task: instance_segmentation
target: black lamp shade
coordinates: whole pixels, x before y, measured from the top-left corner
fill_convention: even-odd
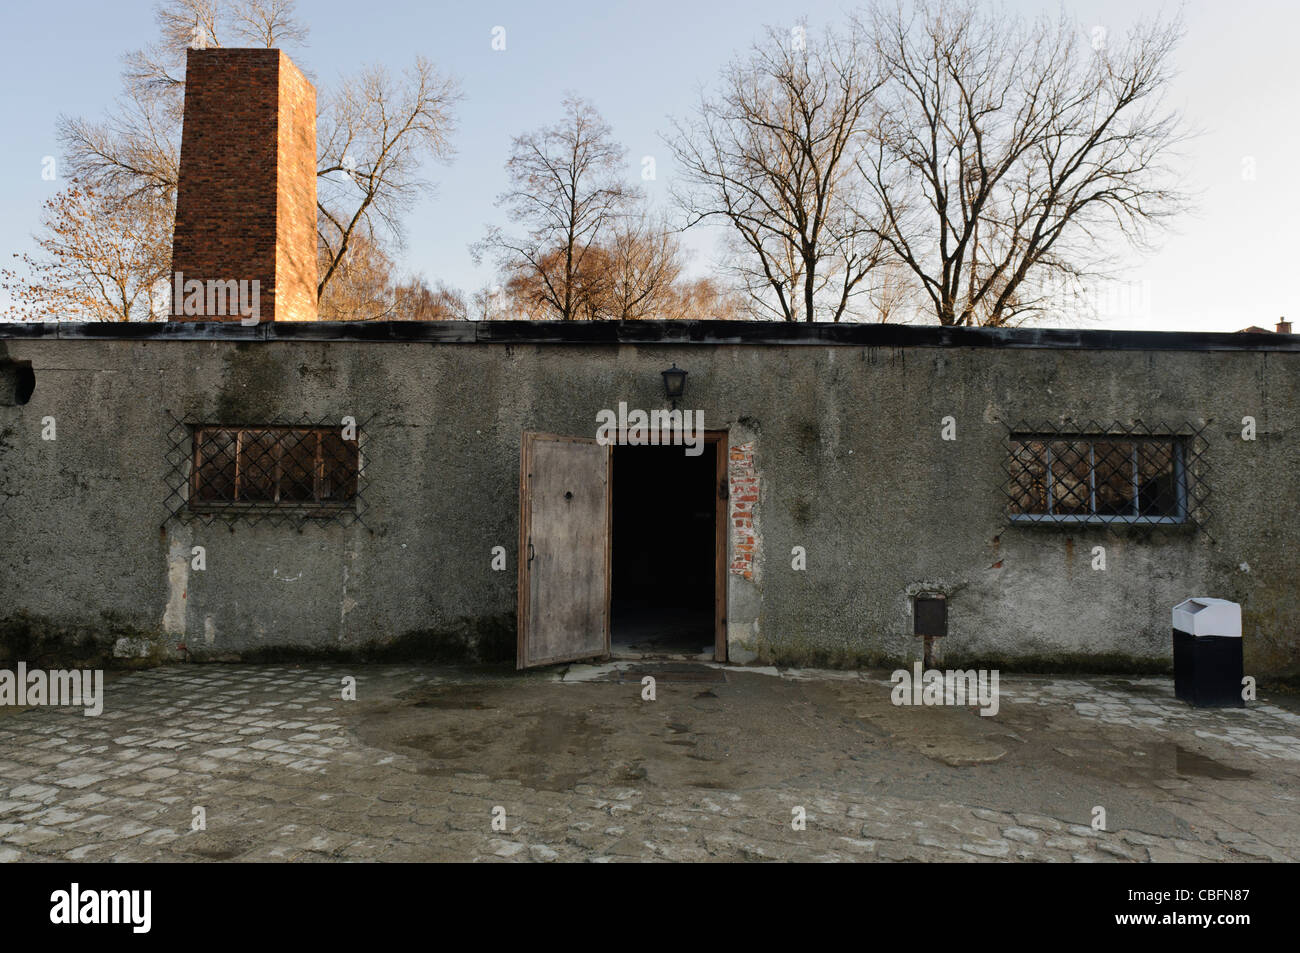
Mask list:
[[[662,371],[666,396],[670,399],[680,398],[683,394],[687,375],[687,371],[678,369],[674,363],[670,369]]]

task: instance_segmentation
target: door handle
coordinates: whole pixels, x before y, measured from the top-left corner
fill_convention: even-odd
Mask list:
[[[534,548],[531,539],[529,539],[527,545],[527,549],[528,551],[527,560],[529,564],[534,558]]]

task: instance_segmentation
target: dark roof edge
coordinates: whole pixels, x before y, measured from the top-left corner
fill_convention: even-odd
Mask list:
[[[482,343],[517,345],[777,345],[798,346],[1050,348],[1119,350],[1264,351],[1300,352],[1300,335],[1266,333],[1171,332],[1053,328],[961,328],[930,325],[802,323],[719,321],[556,322],[504,321],[482,322],[271,322],[247,327],[233,322],[117,323],[0,323],[0,339],[195,341],[264,341]]]

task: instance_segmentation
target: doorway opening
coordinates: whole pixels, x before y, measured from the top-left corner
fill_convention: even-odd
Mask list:
[[[724,628],[726,443],[723,432],[707,433],[701,455],[688,457],[683,446],[614,446],[612,458],[611,651],[614,656],[649,656],[725,660]]]

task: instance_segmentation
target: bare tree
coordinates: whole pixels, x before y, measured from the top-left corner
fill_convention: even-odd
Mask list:
[[[676,283],[681,272],[680,251],[673,229],[662,218],[642,210],[621,219],[614,228],[602,256],[604,279],[601,283],[603,293],[599,308],[600,317],[615,320],[633,320],[671,317]]]
[[[830,30],[814,38],[802,26],[791,32],[771,29],[745,60],[733,62],[723,73],[723,88],[716,100],[703,97],[693,120],[676,123],[668,143],[684,172],[685,185],[674,193],[687,214],[687,227],[714,219],[729,224],[737,268],[759,314],[790,321],[838,320],[854,314],[855,297],[865,290],[863,279],[879,261],[882,247],[873,223],[864,218],[859,197],[861,181],[852,161],[870,122],[872,97],[882,82],[853,34],[843,38]]]
[[[296,18],[293,0],[236,0],[231,14],[232,28],[250,45],[270,47],[290,42],[305,43],[308,31]]]
[[[682,296],[677,282],[682,269],[679,247],[674,230],[660,217],[642,208],[619,217],[606,228],[605,242],[576,249],[573,256],[576,264],[571,280],[572,320],[634,320],[674,318]],[[557,312],[546,278],[563,272],[566,249],[555,247],[537,258],[539,267],[506,269],[508,275],[503,290],[514,316],[531,320],[555,319]]]
[[[454,320],[469,320],[469,307],[462,293],[440,281],[434,287],[430,287],[424,278],[417,276],[397,285],[395,289],[395,319],[417,321]]]
[[[889,258],[878,266],[870,277],[870,288],[868,294],[871,305],[870,315],[877,323],[910,323],[922,316],[911,272],[902,262],[894,258]]]
[[[692,280],[679,280],[674,288],[674,301],[665,316],[685,320],[742,320],[747,317],[744,301],[733,291],[724,287],[713,277],[702,277]]]
[[[529,314],[519,315],[510,313],[508,292],[501,285],[484,285],[474,292],[470,297],[468,316],[469,320],[500,320],[523,317],[532,318],[539,316]]]
[[[889,79],[879,94],[879,124],[857,160],[879,213],[881,240],[910,271],[933,316],[943,325],[1014,324],[1044,310],[1053,290],[1095,277],[1124,243],[1144,244],[1150,228],[1186,206],[1186,197],[1175,189],[1169,161],[1185,136],[1178,116],[1160,105],[1170,74],[1170,56],[1181,34],[1180,23],[1144,22],[1117,45],[1094,33],[1089,45],[1068,19],[1042,19],[1028,24],[1004,11],[984,12],[971,0],[955,3],[919,0],[914,8],[874,6],[855,19],[855,31],[871,44]]]
[[[153,300],[170,266],[171,209],[148,195],[108,200],[76,181],[45,203],[37,254],[18,255],[20,269],[0,269],[0,285],[14,300],[6,315],[19,320],[129,321],[162,318],[164,311],[163,302]]]
[[[539,250],[534,259],[526,264],[516,259],[513,265],[502,256],[501,265],[503,283],[494,287],[491,307],[499,311],[508,311],[516,318],[530,320],[550,320],[561,319],[556,307],[552,284],[567,280],[570,303],[570,320],[590,320],[598,318],[607,292],[608,264],[605,248],[598,246],[583,246],[572,251],[573,264],[568,279],[562,279],[566,269],[565,258],[570,252],[565,247],[555,246],[544,252]]]
[[[611,129],[591,103],[570,94],[563,102],[564,117],[556,124],[515,137],[506,167],[512,187],[496,200],[524,232],[516,235],[498,227],[490,227],[485,238],[471,247],[476,262],[492,253],[518,293],[532,296],[529,301],[548,309],[559,319],[570,320],[593,316],[599,291],[591,285],[590,276],[598,273],[586,256],[598,247],[613,223],[638,196],[635,189],[621,182],[625,149],[614,141]]]
[[[454,155],[449,136],[454,128],[453,109],[461,94],[455,81],[440,74],[429,62],[421,58],[397,81],[383,68],[368,69],[354,79],[345,81],[318,122],[319,144],[319,233],[328,252],[328,264],[320,274],[318,291],[324,291],[355,235],[362,232],[373,242],[380,234],[401,244],[401,216],[430,184],[417,178],[421,162],[428,156],[444,161]]]
[[[318,309],[321,319],[354,321],[394,319],[398,317],[396,291],[392,282],[393,263],[381,247],[364,236],[359,236],[350,246],[346,254],[337,260],[334,279],[319,297]],[[323,241],[318,241],[318,263],[323,270],[332,255]]]

